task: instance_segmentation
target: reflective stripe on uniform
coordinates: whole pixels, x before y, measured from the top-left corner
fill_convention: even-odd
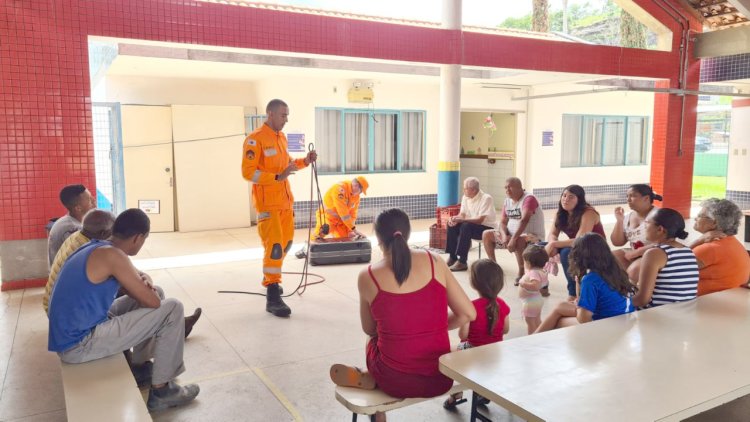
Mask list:
[[[280,267],[263,267],[263,273],[268,274],[281,274],[282,271]]]
[[[256,170],[253,175],[252,180],[253,183],[257,183],[258,182],[260,178],[262,173],[260,170]]]
[[[270,218],[270,212],[262,212],[258,213],[258,220],[262,220]]]

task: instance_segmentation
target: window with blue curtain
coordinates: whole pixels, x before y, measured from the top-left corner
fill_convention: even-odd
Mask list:
[[[315,123],[316,149],[318,153],[318,167],[321,174],[425,171],[425,112],[404,110],[371,110],[328,108],[316,108]]]
[[[648,117],[640,116],[606,116],[584,115],[567,115],[563,115],[561,166],[566,167],[610,166],[643,165],[647,164],[648,138]]]

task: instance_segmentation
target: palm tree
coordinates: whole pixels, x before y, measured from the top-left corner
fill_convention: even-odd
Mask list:
[[[549,4],[548,0],[533,0],[532,25],[532,31],[541,32],[549,32]]]
[[[631,15],[624,10],[621,11],[620,34],[621,41],[620,45],[624,47],[646,49],[646,35],[644,26]]]

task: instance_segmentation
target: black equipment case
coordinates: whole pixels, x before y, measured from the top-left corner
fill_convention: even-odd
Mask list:
[[[345,264],[346,263],[366,263],[371,261],[371,255],[372,249],[370,241],[366,238],[357,240],[343,239],[328,239],[310,242],[309,249],[309,261],[311,265]]]

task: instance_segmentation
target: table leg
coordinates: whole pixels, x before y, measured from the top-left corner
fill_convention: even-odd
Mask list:
[[[478,404],[480,396],[476,392],[472,391],[471,413],[470,420],[471,422],[475,422],[479,420],[483,422],[492,422],[492,420],[478,411]]]

